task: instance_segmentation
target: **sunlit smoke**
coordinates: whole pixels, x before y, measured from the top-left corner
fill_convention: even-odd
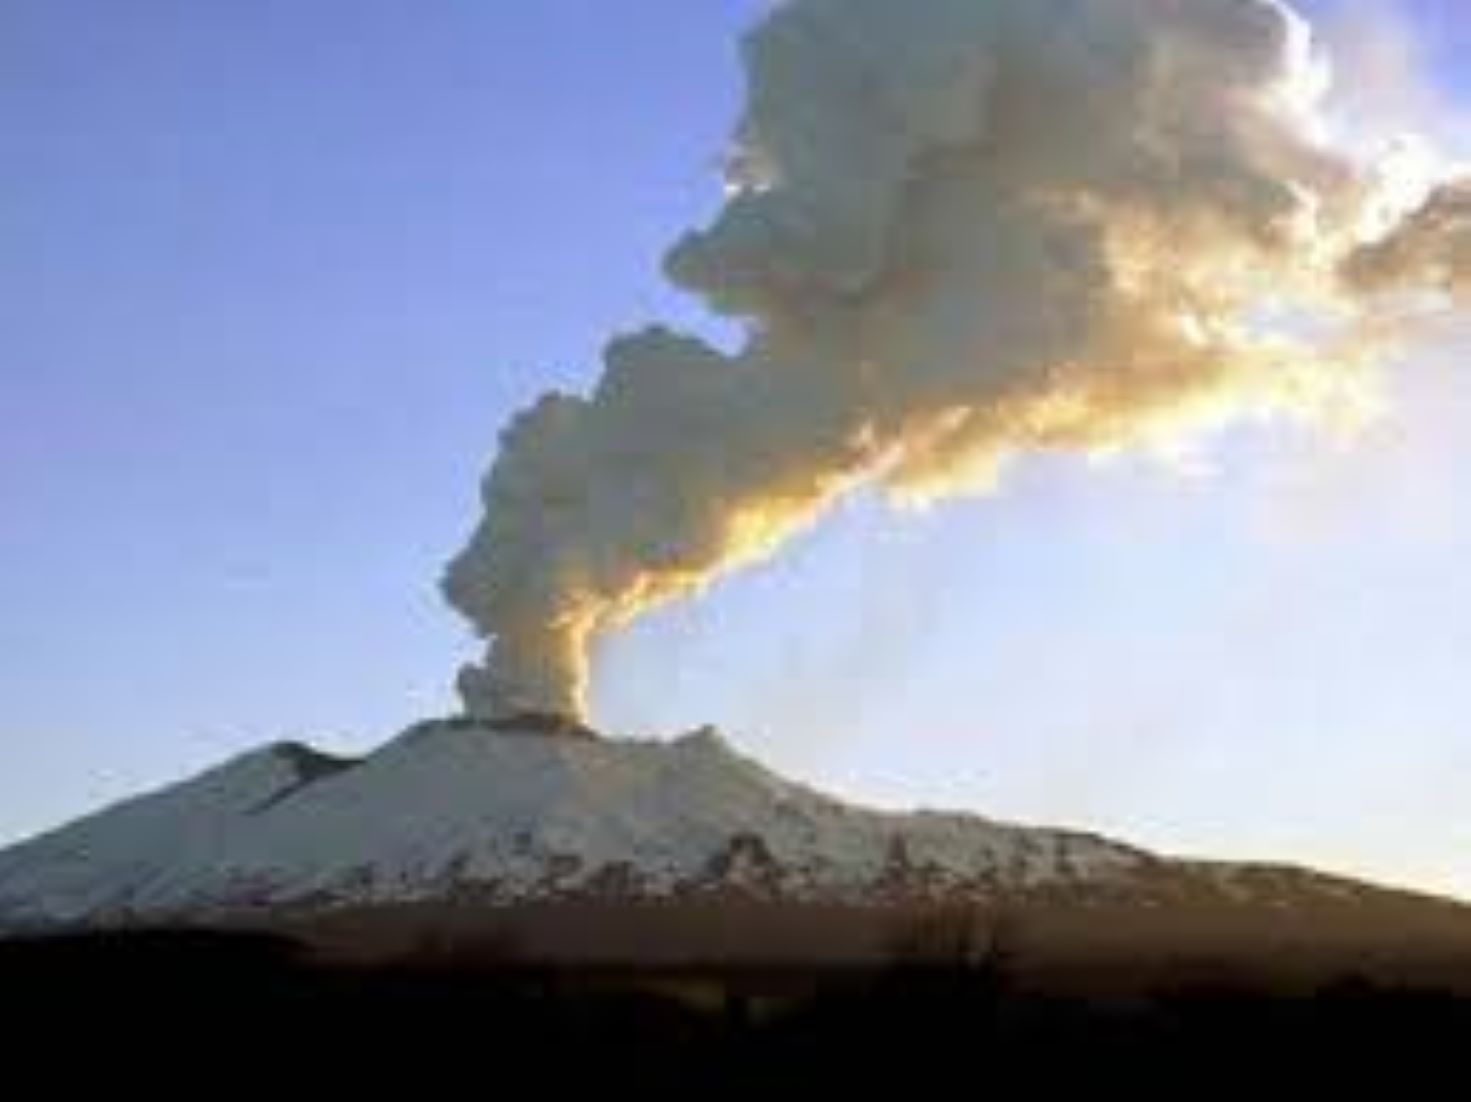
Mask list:
[[[1395,291],[1415,295],[1440,295],[1455,301],[1471,300],[1471,178],[1442,183],[1396,227],[1379,240],[1357,251],[1346,262],[1345,271],[1350,283],[1360,291],[1380,292]]]
[[[1301,18],[1268,0],[788,0],[745,40],[749,98],[728,163],[729,200],[713,225],[678,242],[666,261],[671,279],[745,326],[745,345],[733,355],[660,327],[611,342],[603,376],[591,396],[547,395],[511,423],[483,488],[484,518],[445,576],[445,594],[489,642],[485,662],[463,669],[459,688],[470,713],[584,712],[589,642],[649,609],[693,594],[723,574],[771,555],[857,486],[878,485],[899,502],[930,502],[991,487],[1009,459],[1035,452],[1163,448],[1246,416],[1351,421],[1372,404],[1374,368],[1400,330],[1405,294],[1465,300],[1470,246],[1467,184],[1435,180],[1428,158],[1395,153],[1370,164],[1333,145],[1319,110],[1330,72]]]

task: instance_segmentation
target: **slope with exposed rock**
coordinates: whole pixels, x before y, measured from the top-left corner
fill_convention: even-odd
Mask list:
[[[417,725],[363,759],[338,759],[297,744],[270,745],[173,787],[121,804],[0,853],[0,924],[11,929],[226,922],[284,923],[321,929],[423,927],[485,931],[491,916],[521,916],[517,934],[551,955],[613,956],[860,957],[880,949],[893,917],[957,905],[1022,916],[1054,943],[1165,950],[1179,930],[1194,930],[1194,942],[1266,941],[1278,945],[1471,945],[1471,913],[1459,906],[1293,869],[1170,860],[1092,835],[1004,824],[971,815],[879,812],[855,807],[779,777],[736,752],[710,728],[666,742],[603,739],[575,724],[530,715],[515,721],[442,720]]]

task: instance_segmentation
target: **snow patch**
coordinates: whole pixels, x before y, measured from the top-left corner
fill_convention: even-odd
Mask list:
[[[711,727],[666,742],[604,739],[576,730],[508,729],[506,724],[453,720],[419,724],[357,762],[332,758],[299,744],[278,744],[241,757],[179,785],[112,808],[0,854],[0,922],[117,921],[289,906],[317,907],[430,899],[456,893],[506,900],[632,890],[661,896],[729,888],[814,900],[863,900],[898,883],[930,891],[1110,881],[1150,860],[1135,850],[1083,835],[1007,826],[969,815],[881,813],[857,808],[790,781],[741,756]],[[902,851],[907,871],[896,881],[895,854]]]

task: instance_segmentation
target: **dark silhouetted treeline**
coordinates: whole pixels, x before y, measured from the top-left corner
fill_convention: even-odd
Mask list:
[[[1307,995],[1277,995],[1220,979],[1129,997],[1065,997],[1018,985],[1001,944],[898,953],[887,968],[841,971],[632,971],[537,968],[517,963],[509,945],[472,951],[431,945],[397,964],[368,967],[323,961],[289,940],[264,935],[159,932],[0,941],[0,1092],[19,1099],[38,1070],[53,1085],[84,1079],[119,1093],[194,1085],[198,1097],[296,1095],[305,1087],[443,1090],[490,1099],[526,1085],[622,1092],[698,1091],[707,1097],[759,1089],[898,1093],[934,1088],[958,1098],[1024,1085],[1030,1092],[1187,1089],[1208,1097],[1225,1088],[1276,1097],[1287,1086],[1313,1099],[1372,1088],[1395,1098],[1459,1097],[1471,1072],[1471,1001],[1447,993],[1381,987],[1347,977]],[[1414,1086],[1445,1069],[1457,1076],[1440,1089]]]

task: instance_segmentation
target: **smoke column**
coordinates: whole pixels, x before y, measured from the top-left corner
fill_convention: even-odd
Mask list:
[[[770,555],[855,487],[876,486],[903,503],[987,490],[1009,458],[1027,453],[1161,447],[1241,417],[1345,418],[1365,407],[1384,340],[1375,316],[1410,298],[1449,307],[1471,287],[1471,184],[1438,181],[1394,158],[1370,166],[1337,148],[1319,110],[1330,74],[1302,19],[1272,0],[789,0],[744,40],[749,99],[727,162],[728,202],[714,224],[677,242],[665,262],[670,279],[745,326],[745,344],[734,356],[662,327],[613,340],[592,395],[547,394],[508,425],[483,488],[484,518],[444,575],[445,595],[489,643],[484,663],[462,669],[458,685],[469,713],[584,712],[589,641],[652,608],[694,594],[718,576]]]

